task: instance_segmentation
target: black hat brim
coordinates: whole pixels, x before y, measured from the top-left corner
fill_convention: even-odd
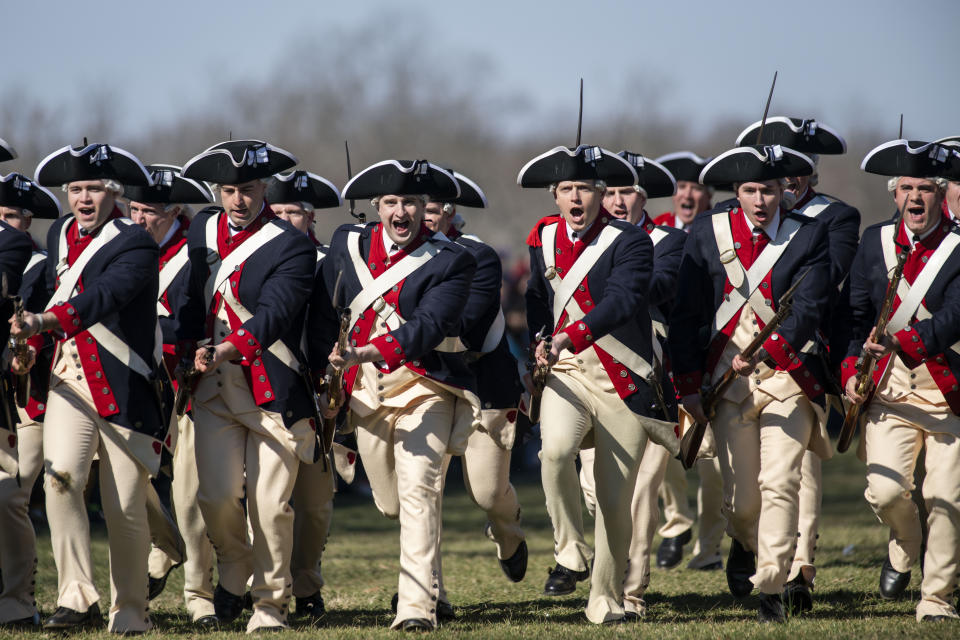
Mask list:
[[[182,177],[223,185],[228,184],[240,184],[268,177],[294,167],[299,161],[290,152],[258,140],[237,140],[223,142],[213,146],[189,160],[183,167]]]
[[[151,164],[146,167],[154,184],[150,186],[125,186],[124,197],[129,200],[144,203],[169,204],[207,204],[213,202],[214,196],[206,184],[187,178],[183,178],[180,174],[181,168],[175,165],[159,164]]]
[[[888,176],[905,176],[921,178],[946,177],[953,180],[960,179],[960,149],[951,145],[899,139],[884,143],[874,148],[864,158],[860,167],[864,172]]]
[[[150,176],[143,164],[132,154],[120,148],[104,144],[96,143],[77,148],[66,146],[50,154],[39,163],[35,173],[35,181],[44,186],[57,186],[76,181],[103,179],[113,179],[124,185],[137,186],[148,186],[152,184]]]
[[[0,138],[0,162],[8,161],[17,158],[17,153],[13,147],[8,143],[4,139]]]
[[[451,173],[424,160],[394,160],[390,159],[371,165],[355,175],[345,186],[342,192],[344,198],[353,200],[378,197],[388,195],[426,195],[438,200],[452,201],[460,195],[460,188],[458,182]]]
[[[710,162],[711,158],[703,158],[690,151],[680,151],[661,156],[655,159],[672,174],[676,181],[698,182],[700,174],[705,167]]]
[[[649,198],[670,197],[675,193],[677,187],[675,178],[669,170],[659,162],[628,151],[618,151],[617,155],[628,161],[634,169],[637,175],[637,185],[643,188]],[[631,186],[610,184],[609,186]]]
[[[812,175],[814,168],[813,163],[808,157],[790,148],[777,145],[769,146],[738,146],[719,155],[708,163],[699,176],[699,181],[704,184],[718,187],[732,183],[753,182],[761,182],[789,177]],[[771,162],[771,157],[778,153],[782,155]]]
[[[453,171],[452,174],[457,181],[460,189],[460,195],[452,201],[455,205],[476,208],[486,208],[488,204],[486,197],[484,193],[477,183],[459,172]]]
[[[836,155],[845,154],[847,147],[845,140],[832,128],[814,120],[806,120],[782,116],[776,116],[767,119],[763,127],[761,145],[780,145],[806,154],[813,153],[821,155]],[[757,121],[746,128],[737,136],[736,145],[741,146],[757,145],[757,136],[763,121]]]
[[[328,180],[319,175],[300,170],[285,174],[273,175],[267,182],[266,200],[272,204],[304,202],[315,208],[330,208],[342,205],[343,200],[338,189]]]
[[[610,185],[624,186],[636,184],[638,178],[636,172],[629,162],[612,152],[597,146],[581,145],[575,149],[563,146],[556,147],[532,159],[520,170],[517,180],[518,185],[525,188],[543,188],[564,181],[577,181],[598,180]]]
[[[50,191],[34,182],[26,176],[18,173],[12,173],[6,176],[0,176],[0,205],[29,210],[35,218],[57,219],[62,213],[59,201]]]

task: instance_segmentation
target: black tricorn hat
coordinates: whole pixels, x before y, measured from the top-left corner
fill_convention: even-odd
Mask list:
[[[182,176],[188,178],[219,184],[240,184],[254,180],[268,177],[291,168],[298,163],[297,158],[287,151],[259,140],[230,140],[213,146],[189,160],[183,167]]]
[[[946,144],[898,139],[881,144],[870,151],[863,160],[860,168],[865,172],[889,176],[905,176],[922,178],[943,177],[955,180],[960,179],[960,149],[948,143]]]
[[[17,153],[13,147],[8,143],[4,139],[0,138],[0,162],[2,162],[14,159],[17,157]]]
[[[702,171],[699,177],[700,182],[707,185],[728,185],[732,183],[755,181],[759,182],[789,177],[811,175],[814,170],[813,162],[803,154],[781,145],[753,145],[733,148],[712,159]]]
[[[643,188],[649,198],[668,197],[673,195],[676,191],[676,180],[669,170],[660,163],[633,152],[622,150],[616,154],[628,161],[634,168],[638,178],[637,184]],[[618,187],[627,185],[608,183],[609,186]]]
[[[22,174],[14,172],[6,176],[0,176],[0,205],[28,210],[37,218],[57,219],[62,213],[59,201],[50,191],[37,184]]]
[[[342,193],[343,197],[349,199],[357,199],[370,198],[387,195],[427,195],[437,200],[452,201],[460,195],[460,185],[450,172],[425,160],[390,160],[380,161],[364,169],[355,175],[345,186]]]
[[[267,183],[266,200],[273,204],[300,202],[305,202],[315,208],[328,208],[341,206],[343,202],[338,189],[328,180],[316,174],[301,170],[284,174],[277,174],[268,179]]]
[[[950,146],[960,147],[960,134],[955,136],[949,136],[935,141],[935,143]]]
[[[780,116],[767,118],[762,133],[761,145],[780,145],[807,154],[812,153],[822,155],[838,155],[846,152],[846,142],[835,130],[813,119],[803,119]],[[757,121],[746,128],[737,136],[736,145],[741,146],[752,145],[757,142],[757,134],[760,129],[762,121]]]
[[[712,158],[703,158],[692,152],[688,151],[679,151],[660,156],[654,160],[663,166],[672,174],[676,181],[698,182],[700,174]]]
[[[125,186],[124,197],[129,200],[144,203],[171,204],[205,204],[213,202],[214,196],[207,186],[201,181],[181,177],[181,168],[175,165],[163,164],[152,164],[145,167],[150,173],[153,182],[152,186]]]
[[[486,208],[488,205],[486,197],[479,185],[466,176],[456,171],[450,171],[456,180],[460,189],[460,195],[456,198],[452,200],[452,204],[475,208]]]
[[[629,162],[612,152],[598,146],[582,145],[575,148],[558,146],[534,158],[525,164],[518,174],[517,182],[519,186],[526,188],[543,188],[562,181],[601,180],[611,185],[625,186],[637,184],[637,173]]]
[[[124,185],[139,186],[148,186],[152,184],[149,173],[141,162],[132,154],[120,148],[100,143],[94,143],[79,147],[66,146],[52,153],[42,160],[37,167],[34,178],[37,183],[46,186],[57,186],[80,180],[112,179]]]

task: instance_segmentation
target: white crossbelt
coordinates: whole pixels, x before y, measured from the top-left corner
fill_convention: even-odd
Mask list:
[[[919,320],[929,319],[933,316],[922,302],[933,283],[940,270],[960,244],[960,235],[949,232],[923,266],[912,286],[905,279],[901,277],[897,293],[901,301],[888,323],[888,333],[895,333],[907,327],[914,316]],[[885,265],[889,273],[896,265],[896,255],[894,236],[898,225],[881,226],[880,235]],[[960,341],[949,348],[960,355]]]
[[[794,212],[811,218],[815,218],[825,209],[831,204],[831,201],[821,194],[818,194],[800,209],[794,209]]]
[[[208,254],[211,272],[204,286],[206,304],[209,310],[216,292],[220,292],[223,303],[229,306],[242,324],[247,322],[254,316],[235,296],[229,284],[229,276],[257,251],[282,234],[283,228],[275,224],[267,223],[246,240],[225,259],[221,259],[217,247],[217,234],[218,216],[211,216],[206,222],[204,237]],[[281,339],[277,340],[268,346],[267,350],[293,371],[300,371],[300,362]]]
[[[74,295],[84,268],[100,249],[119,235],[121,229],[120,224],[133,224],[130,219],[120,218],[108,222],[100,232],[87,246],[72,266],[68,264],[67,230],[69,223],[64,224],[61,228],[58,246],[60,252],[57,267],[59,285],[44,310],[48,311],[54,306],[70,299]],[[119,337],[102,324],[98,322],[86,329],[100,346],[128,368],[147,378],[151,377],[153,369]],[[158,321],[155,326],[154,350],[153,354],[155,363],[160,364],[162,356],[162,336]]]
[[[498,303],[498,313],[493,322],[486,333],[480,349],[475,353],[486,354],[491,352],[498,346],[505,331],[505,318],[501,307]],[[476,236],[463,234],[461,237],[483,244],[483,241]]]
[[[161,301],[167,290],[174,280],[185,267],[188,263],[188,247],[185,242],[174,256],[165,265],[160,271],[159,276],[159,292],[157,306],[157,311],[159,316],[166,317],[170,316],[170,312],[166,308]]]
[[[385,271],[379,277],[374,278],[361,254],[361,234],[357,231],[350,231],[347,240],[348,251],[356,274],[361,286],[361,290],[348,305],[351,315],[350,332],[359,320],[359,315],[371,307],[392,332],[405,323],[397,308],[386,303],[383,296],[396,285],[417,270],[440,252],[440,247],[429,242],[425,242]],[[461,352],[467,349],[458,337],[448,337],[433,350],[447,352]]]
[[[33,253],[25,269],[24,268],[24,273],[28,272],[34,267],[38,264],[46,259],[47,255],[46,253],[37,251]]]
[[[571,269],[561,281],[559,277],[546,278],[554,291],[554,330],[558,329],[560,320],[565,310],[570,324],[582,319],[585,315],[580,306],[573,297],[574,292],[605,251],[623,231],[608,224],[579,256]],[[610,334],[595,339],[593,344],[604,351],[644,379],[649,379],[653,372],[652,366],[641,356]],[[556,273],[555,256],[556,233],[559,227],[558,222],[544,227],[541,235],[543,256],[547,273]],[[652,335],[652,346],[655,358],[660,360],[662,356],[660,344],[656,337]],[[563,305],[557,302],[563,300]]]

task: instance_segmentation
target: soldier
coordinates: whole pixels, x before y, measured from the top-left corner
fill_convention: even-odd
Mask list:
[[[0,629],[39,628],[40,617],[35,600],[35,579],[37,560],[35,531],[28,514],[30,497],[43,463],[42,438],[42,423],[46,400],[47,371],[42,371],[42,366],[32,371],[29,379],[29,395],[24,407],[9,401],[9,393],[0,400],[8,406],[3,412],[4,424],[8,415],[19,419],[14,432],[2,433],[4,450],[0,454],[0,568],[3,580],[0,584]],[[34,216],[54,219],[60,216],[60,204],[50,192],[19,173],[12,173],[0,179],[0,268],[6,280],[7,295],[15,295],[10,289],[20,278],[15,269],[20,264],[31,241],[27,232]],[[42,310],[45,301],[44,270],[45,253],[34,249],[22,271],[21,284],[17,292],[27,310]],[[34,351],[42,354],[49,365],[49,350],[42,350],[42,341],[35,339]],[[0,302],[8,312],[13,307],[7,299]],[[17,462],[16,470],[10,469],[12,460]]]
[[[463,455],[470,433],[480,424],[480,403],[474,391],[475,380],[462,357],[458,331],[477,261],[459,245],[429,231],[423,224],[425,199],[451,199],[460,193],[454,176],[424,160],[409,161],[386,160],[357,173],[342,191],[345,198],[371,198],[380,218],[364,226],[345,224],[336,231],[321,270],[327,305],[311,304],[310,338],[315,370],[321,374],[329,363],[344,373],[348,429],[356,428],[357,443],[378,509],[386,516],[400,519],[400,557],[397,610],[392,628],[426,632],[437,627],[440,591],[439,539],[443,460],[446,454]],[[349,314],[349,344],[343,353],[336,346],[338,320],[333,315],[334,306]]]
[[[859,211],[836,198],[815,192],[819,179],[818,163],[820,155],[839,155],[846,152],[846,142],[835,130],[815,120],[775,116],[767,119],[762,129],[762,143],[767,144],[780,144],[806,155],[814,163],[814,172],[808,176],[787,176],[785,193],[790,193],[796,201],[792,208],[794,213],[816,219],[827,226],[829,240],[830,276],[829,304],[822,318],[817,340],[825,359],[838,363],[844,353],[834,353],[832,358],[827,352],[832,331],[830,311],[838,306],[842,283],[846,279],[859,239],[860,216]],[[785,601],[797,613],[811,609],[816,568],[814,562],[822,497],[821,474],[821,457],[808,448],[802,460],[797,549],[786,586]],[[843,409],[838,386],[831,380],[826,400],[839,422]],[[757,121],[742,131],[737,139],[738,146],[757,139],[762,123]],[[833,351],[845,351],[842,347]]]
[[[461,459],[465,484],[472,501],[487,513],[488,522],[483,530],[496,545],[499,563],[504,575],[513,582],[520,582],[525,576],[528,554],[524,533],[520,525],[520,505],[509,477],[511,450],[515,440],[518,406],[523,389],[516,362],[509,350],[505,333],[505,321],[500,304],[500,291],[502,283],[502,265],[496,251],[472,235],[464,235],[454,224],[458,206],[487,208],[486,197],[477,184],[459,172],[452,172],[460,187],[460,196],[441,201],[432,200],[426,204],[424,222],[429,230],[447,237],[468,250],[477,261],[477,270],[472,280],[469,297],[461,318],[459,334],[467,350],[464,354],[476,379],[479,398],[483,405],[480,428],[471,434],[466,450]],[[441,601],[446,602],[445,594],[441,594]]]
[[[220,579],[212,597],[216,616],[222,626],[233,621],[242,613],[244,589],[250,576],[253,611],[246,631],[286,629],[291,583],[290,563],[294,517],[289,502],[300,464],[316,460],[317,406],[299,347],[303,331],[304,304],[309,295],[317,252],[306,236],[275,216],[265,198],[266,178],[297,163],[290,153],[258,140],[239,140],[220,143],[197,155],[184,166],[182,177],[216,183],[224,211],[197,214],[188,233],[190,279],[182,307],[176,312],[179,339],[204,343],[190,359],[197,374],[192,400],[200,508],[217,556]],[[247,512],[253,539],[247,537]]]
[[[722,568],[720,549],[726,522],[721,510],[722,502],[722,479],[717,458],[700,458],[696,464],[699,480],[696,518],[700,523],[692,557],[687,566],[692,569],[715,570]],[[664,213],[654,219],[654,224],[674,227],[689,233],[694,219],[712,207],[711,200],[715,191],[713,186],[700,184],[698,176],[711,159],[701,157],[689,151],[678,151],[656,159],[676,178],[677,188],[673,196],[673,211]],[[679,460],[672,458],[667,462],[666,472],[658,494],[664,505],[665,522],[658,531],[662,539],[657,551],[657,565],[662,568],[671,568],[679,564],[683,555],[683,548],[692,538],[691,530],[695,517],[687,500],[687,474]],[[712,435],[708,433],[707,448],[711,448]]]
[[[174,165],[154,164],[146,167],[151,173],[153,185],[148,187],[129,186],[125,188],[124,197],[127,201],[130,218],[137,224],[144,227],[160,248],[158,301],[157,308],[163,341],[164,362],[171,375],[183,354],[176,336],[177,320],[172,314],[180,305],[189,281],[188,270],[187,234],[190,224],[188,204],[210,204],[214,197],[204,183],[181,177],[181,168]],[[177,522],[185,544],[185,557],[175,559],[155,545],[148,560],[149,592],[151,601],[161,593],[171,570],[182,562],[184,566],[184,596],[186,608],[196,626],[201,629],[215,627],[217,622],[214,611],[212,578],[213,554],[197,499],[198,491],[193,422],[187,413],[176,419],[164,443],[173,456],[172,467],[172,500]]]
[[[812,174],[812,161],[788,148],[776,145],[737,148],[722,154],[708,164],[699,178],[704,184],[733,183],[741,205],[708,216],[695,223],[686,243],[668,341],[678,388],[686,412],[701,424],[708,422],[700,396],[701,382],[716,380],[730,368],[739,375],[718,400],[712,421],[723,478],[724,508],[733,540],[727,564],[728,583],[734,596],[743,597],[755,586],[761,591],[759,621],[785,621],[782,593],[796,548],[801,459],[808,446],[825,457],[828,446],[824,431],[817,427],[818,412],[823,412],[826,374],[818,355],[803,350],[813,339],[829,297],[829,261],[826,227],[810,218],[790,213],[785,205],[783,177]],[[784,293],[798,282],[791,313],[751,359],[740,355],[763,325],[771,321]]]
[[[644,208],[648,197],[670,197],[676,189],[674,178],[663,166],[638,154],[622,151],[618,155],[632,163],[639,179],[638,184],[625,186],[608,186],[603,197],[603,208],[616,218],[625,220],[649,234],[654,246],[654,262],[649,294],[650,312],[656,336],[662,347],[666,337],[667,323],[676,287],[676,277],[687,234],[672,227],[656,227]],[[655,443],[647,445],[641,460],[631,503],[633,527],[624,591],[625,617],[636,620],[645,615],[646,605],[643,598],[650,579],[649,552],[659,518],[658,495],[671,455],[666,448]],[[585,449],[580,451],[581,465],[580,479],[589,510],[595,511],[594,449]],[[669,378],[667,362],[660,362],[665,371],[661,384],[665,393],[676,395]],[[678,417],[674,414],[664,417],[674,420]]]
[[[880,574],[880,594],[887,599],[900,596],[909,584],[911,568],[920,556],[922,536],[917,507],[911,498],[916,460],[922,452],[927,472],[921,489],[928,514],[921,598],[916,608],[917,621],[934,621],[959,617],[953,602],[960,565],[960,430],[958,380],[960,373],[960,320],[960,295],[960,233],[941,211],[947,177],[960,179],[960,156],[955,149],[937,144],[897,140],[880,145],[867,154],[860,168],[870,173],[895,176],[887,183],[899,212],[897,219],[867,228],[854,259],[846,289],[850,311],[843,318],[852,330],[841,369],[846,395],[851,402],[869,402],[862,413],[865,421],[858,454],[867,463],[866,501],[890,531],[888,554]],[[903,252],[907,253],[885,332],[877,336],[878,315],[886,292],[888,277]],[[876,359],[878,365],[872,372],[872,390],[864,395],[858,387],[856,359],[862,352]]]
[[[294,486],[292,497],[294,509],[293,549],[291,558],[292,592],[296,600],[295,611],[290,615],[305,620],[315,626],[320,626],[325,615],[325,607],[321,592],[324,582],[321,570],[322,554],[328,537],[332,515],[335,483],[331,465],[327,460],[311,464],[301,464]],[[327,250],[314,235],[314,209],[340,206],[343,202],[336,187],[322,176],[300,170],[273,176],[267,181],[266,198],[279,218],[286,220],[299,231],[306,234],[316,247],[315,280],[321,277],[321,266]]]
[[[665,167],[676,179],[676,189],[672,196],[673,210],[659,215],[652,221],[656,225],[668,226],[688,232],[695,218],[711,208],[711,202],[715,187],[698,183],[700,173],[709,162],[711,158],[703,158],[690,151],[680,151],[667,154],[654,160]]]
[[[592,572],[591,590],[585,614],[590,622],[612,624],[624,621],[623,582],[633,527],[630,510],[639,464],[650,433],[654,441],[677,448],[672,424],[653,418],[662,415],[659,403],[675,408],[675,399],[666,393],[659,401],[653,363],[659,345],[653,338],[648,295],[653,264],[653,246],[648,234],[629,223],[615,219],[600,205],[607,185],[636,185],[637,173],[629,162],[597,146],[580,146],[575,149],[559,146],[531,160],[521,170],[517,181],[523,188],[549,187],[561,215],[543,218],[528,236],[532,271],[525,298],[532,343],[540,326],[554,335],[550,349],[541,340],[536,347],[537,366],[551,367],[541,401],[542,481],[554,532],[556,565],[544,586],[545,595],[567,595]],[[596,518],[595,555],[584,541],[575,458],[581,448],[595,447]]]
[[[162,445],[169,421],[163,406],[171,400],[160,360],[156,306],[158,283],[158,247],[145,231],[122,217],[115,203],[122,192],[122,184],[151,185],[150,175],[136,158],[124,150],[104,144],[91,144],[77,148],[65,147],[47,156],[38,166],[35,180],[42,185],[63,185],[73,215],[58,219],[49,230],[46,290],[51,297],[42,313],[26,313],[22,323],[14,321],[12,332],[17,338],[54,331],[58,346],[52,372],[43,439],[47,515],[59,580],[58,610],[43,624],[46,630],[66,630],[102,625],[93,578],[88,521],[83,495],[94,454],[100,457],[100,487],[110,544],[112,601],[109,614],[109,630],[118,633],[140,633],[152,627],[147,611],[147,560],[150,540],[145,502],[149,476],[157,473]],[[15,358],[15,371],[32,365]]]

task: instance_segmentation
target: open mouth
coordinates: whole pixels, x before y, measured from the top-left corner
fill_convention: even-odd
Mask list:
[[[79,214],[83,216],[94,216],[96,213],[96,207],[79,207],[78,210]]]
[[[581,223],[585,220],[585,213],[583,208],[579,207],[575,207],[570,210],[569,214],[572,222]]]
[[[692,202],[681,202],[679,205],[679,209],[683,212],[687,213],[691,213],[695,210]]]
[[[391,225],[398,235],[403,236],[407,235],[410,231],[410,220],[394,220]]]

